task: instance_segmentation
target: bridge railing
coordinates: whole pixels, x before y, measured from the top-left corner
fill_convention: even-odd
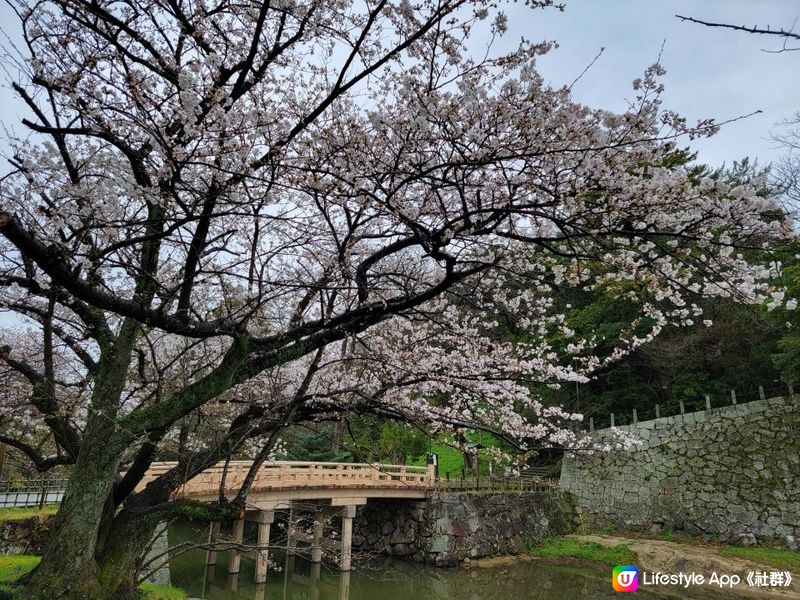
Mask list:
[[[477,478],[459,478],[441,477],[436,480],[436,488],[443,491],[463,492],[499,492],[503,493],[524,492],[541,492],[552,491],[560,489],[558,480],[529,476],[514,476],[502,477],[492,476]]]
[[[792,397],[795,393],[793,386],[780,385],[767,388],[760,386],[756,389],[743,391],[731,389],[727,395],[719,396],[712,396],[708,394],[692,399],[677,399],[664,403],[655,403],[648,407],[640,406],[629,411],[615,413],[586,415],[582,422],[574,422],[576,430],[587,430],[591,433],[595,430],[627,425],[634,425],[641,421],[645,421],[667,417],[674,417],[719,408],[732,406],[781,397]]]
[[[251,492],[286,489],[305,488],[408,488],[425,489],[434,487],[433,468],[401,465],[346,463],[277,461],[264,464],[259,470],[251,488]],[[176,496],[200,496],[218,493],[226,467],[223,461],[191,479],[175,492]],[[244,481],[251,465],[251,461],[230,461],[225,478],[225,491],[233,491],[239,488]],[[175,467],[176,463],[161,462],[153,464],[139,486],[141,488],[158,476]]]

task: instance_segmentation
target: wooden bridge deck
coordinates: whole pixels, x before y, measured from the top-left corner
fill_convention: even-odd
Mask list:
[[[248,495],[248,504],[274,508],[280,503],[308,499],[330,499],[334,505],[359,504],[371,497],[390,498],[424,498],[428,490],[434,489],[436,484],[433,467],[422,467],[378,464],[281,461],[266,463],[260,468]],[[224,463],[220,463],[188,481],[174,493],[174,498],[213,499],[218,498],[224,470]],[[227,494],[235,494],[243,482],[252,463],[248,461],[230,461],[225,478],[225,490]],[[140,489],[160,475],[173,468],[177,463],[162,462],[153,464],[139,485]]]

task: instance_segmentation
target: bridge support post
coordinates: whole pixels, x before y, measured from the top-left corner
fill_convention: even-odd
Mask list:
[[[263,510],[259,512],[254,520],[258,523],[258,531],[257,544],[259,548],[256,555],[255,576],[255,584],[265,583],[267,578],[268,558],[269,557],[268,550],[271,526],[274,521],[274,510]]]
[[[351,572],[347,571],[340,574],[339,587],[339,600],[349,600],[350,584],[350,573]]]
[[[319,600],[320,592],[321,567],[321,563],[317,562],[312,564],[311,567],[310,578],[311,582],[310,587],[310,600]]]
[[[287,569],[290,573],[294,571],[295,559],[297,540],[297,518],[295,508],[290,508],[287,523]]]
[[[352,553],[352,544],[353,522],[356,511],[356,505],[344,506],[342,513],[341,557],[340,566],[341,570],[347,572],[351,571]]]
[[[213,547],[217,543],[220,531],[220,522],[212,522],[209,527],[208,543],[211,548],[208,549],[206,555],[206,564],[210,566],[216,565],[217,561],[217,551]]]
[[[229,553],[228,570],[228,574],[238,574],[240,570],[241,558],[241,550],[235,549],[231,549]],[[233,525],[232,534],[233,542],[236,544],[241,544],[243,540],[244,526],[245,521],[243,518],[235,521]]]
[[[314,514],[314,521],[312,537],[312,544],[311,563],[321,563],[323,554],[322,547],[322,542],[324,526],[323,514],[322,510],[317,509]]]

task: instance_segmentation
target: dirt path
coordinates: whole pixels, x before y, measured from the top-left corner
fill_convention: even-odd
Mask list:
[[[720,556],[712,547],[657,540],[636,539],[612,536],[584,535],[569,536],[582,541],[599,543],[604,546],[613,546],[621,544],[628,544],[631,551],[635,552],[638,557],[637,565],[640,570],[640,588],[641,584],[641,571],[659,572],[664,573],[693,572],[704,575],[707,581],[712,572],[729,575],[739,575],[742,583],[732,589],[738,594],[747,597],[781,600],[800,600],[800,573],[792,573],[792,585],[787,588],[756,588],[747,586],[746,577],[750,571],[772,572],[779,569],[764,564],[738,558]],[[675,597],[691,598],[691,588],[687,592],[679,587],[670,588],[681,593]],[[701,588],[710,591],[720,591],[717,585],[710,586],[706,583]],[[660,586],[654,589],[661,593],[668,593],[669,587]]]

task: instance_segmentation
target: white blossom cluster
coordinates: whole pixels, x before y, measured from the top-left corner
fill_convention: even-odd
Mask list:
[[[713,120],[693,124],[661,107],[660,64],[635,81],[631,109],[619,114],[580,105],[566,88],[550,88],[536,69],[536,60],[553,45],[525,40],[509,53],[471,50],[470,34],[481,28],[501,37],[508,18],[489,1],[403,0],[362,6],[339,0],[217,3],[131,0],[112,4],[51,0],[21,10],[28,51],[15,66],[26,75],[15,88],[35,114],[24,124],[36,134],[11,136],[13,172],[0,181],[0,305],[38,322],[48,302],[54,301],[65,354],[85,349],[74,363],[87,387],[66,409],[77,423],[93,410],[91,363],[103,356],[102,320],[113,335],[138,322],[128,373],[109,418],[126,418],[174,398],[200,398],[167,424],[168,439],[180,440],[191,417],[196,437],[184,442],[197,451],[246,404],[263,404],[280,413],[299,394],[320,420],[348,411],[370,411],[422,425],[435,431],[475,425],[496,431],[524,448],[590,445],[576,434],[577,415],[542,405],[528,385],[584,381],[592,372],[652,339],[668,323],[706,322],[695,298],[719,296],[792,309],[797,303],[772,286],[782,266],[748,261],[747,251],[765,251],[792,226],[755,187],[695,178],[674,160],[682,139],[715,133]],[[599,340],[574,334],[552,300],[563,286],[621,289],[642,311],[607,356],[596,354]],[[504,314],[529,335],[527,343],[503,339],[497,322]],[[201,399],[198,382],[215,393]]]

